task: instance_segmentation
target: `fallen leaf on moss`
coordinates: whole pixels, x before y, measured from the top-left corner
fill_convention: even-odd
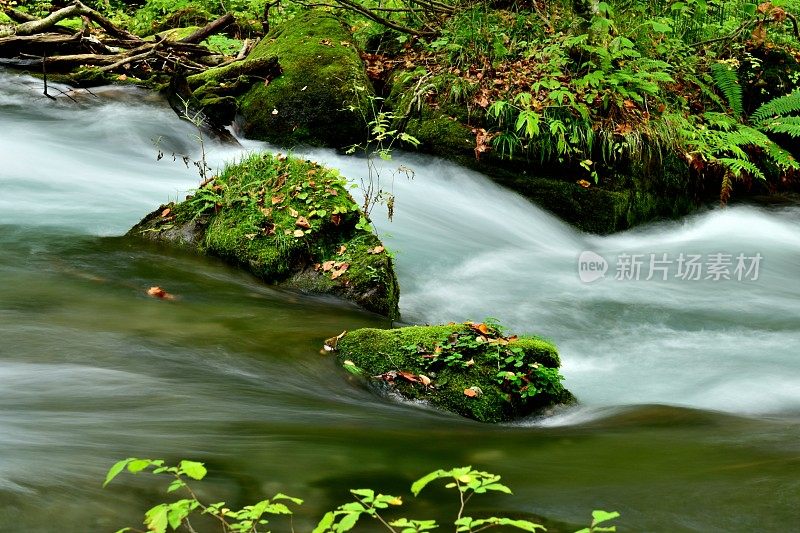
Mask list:
[[[400,377],[410,382],[415,383],[420,381],[418,377],[414,374],[410,372],[404,371],[398,371],[397,373],[398,377]]]
[[[341,223],[342,217],[341,219],[341,215],[337,214],[333,214],[330,219],[332,223],[336,226],[337,226]]]
[[[482,396],[482,391],[479,387],[475,386],[473,386],[466,389],[464,389],[464,395],[471,398],[475,398],[480,396],[481,394]]]
[[[152,286],[147,291],[147,295],[156,298],[167,300],[173,300],[176,298],[171,294],[162,288],[158,286]]]
[[[592,185],[591,184],[589,181],[582,179],[576,182],[583,188],[588,188]]]
[[[304,237],[305,233],[303,230],[299,229],[298,229],[293,232],[293,236],[296,238]]]
[[[342,263],[333,271],[331,277],[332,279],[336,279],[346,272],[350,266],[349,263]]]
[[[325,261],[322,265],[322,267],[323,271],[327,272],[334,268],[335,262],[332,260],[328,260],[330,261]]]
[[[263,207],[261,208],[260,209],[261,213],[266,217],[267,217],[271,216],[273,211],[272,208],[269,208]]]
[[[290,216],[295,217],[295,218],[298,217],[299,213],[298,211],[293,208],[292,209],[290,206],[289,211]]]
[[[348,330],[345,330],[338,335],[330,338],[325,341],[323,348],[327,351],[334,351],[337,349],[339,340],[345,336]],[[355,364],[351,361],[348,360],[343,363],[346,365],[351,364],[349,365],[355,366]]]
[[[171,208],[167,208],[162,211],[161,216],[163,218],[167,217],[171,212]]]
[[[283,202],[284,198],[285,198],[284,195],[279,195],[277,196],[273,196],[271,200],[273,206],[280,203]]]
[[[373,255],[382,253],[385,249],[383,246],[377,246],[371,249],[368,249],[367,253],[369,254],[373,254]]]
[[[470,328],[484,335],[489,335],[490,331],[488,327],[485,323],[469,323]]]
[[[428,376],[421,374],[418,377],[421,383],[427,387],[427,386],[431,384],[431,380]]]
[[[311,226],[307,219],[303,216],[299,216],[296,220],[296,226],[307,229],[310,229]]]
[[[347,248],[347,246],[345,245],[341,245],[341,246],[337,252],[337,255],[341,255],[344,254]]]

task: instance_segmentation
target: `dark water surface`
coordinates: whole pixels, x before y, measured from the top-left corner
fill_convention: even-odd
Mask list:
[[[621,511],[620,531],[794,531],[800,518],[800,223],[796,209],[769,211],[745,207],[706,213],[680,223],[652,226],[603,239],[579,234],[521,198],[464,169],[432,159],[407,156],[400,161],[415,170],[415,180],[396,177],[397,213],[391,224],[378,212],[374,220],[397,258],[404,321],[421,323],[496,316],[519,333],[537,333],[553,339],[561,348],[567,384],[583,404],[546,420],[529,419],[510,426],[487,426],[432,410],[378,398],[336,368],[331,358],[319,354],[322,340],[346,329],[389,324],[340,301],[277,290],[215,260],[172,251],[119,237],[144,214],[196,185],[197,177],[169,156],[157,163],[152,139],[162,136],[166,151],[193,151],[192,131],[158,101],[129,89],[100,89],[73,102],[43,100],[36,81],[0,73],[0,517],[0,531],[109,531],[140,523],[143,510],[163,497],[162,485],[149,478],[126,476],[102,490],[104,472],[118,459],[131,456],[205,460],[212,474],[200,489],[209,500],[243,504],[281,491],[307,500],[294,525],[302,532],[325,510],[347,500],[347,488],[367,486],[408,496],[408,514],[420,518],[448,516],[456,507],[446,492],[433,490],[423,503],[407,495],[410,482],[432,469],[467,463],[502,475],[516,495],[476,500],[474,509],[548,518],[553,532],[586,523],[593,507]],[[626,253],[760,253],[764,258],[758,281],[616,281],[609,278],[587,285],[577,277],[577,257],[586,249],[610,258]],[[365,163],[321,150],[307,155],[337,167],[354,180],[365,173]],[[161,285],[179,297],[174,302],[156,301],[144,295],[150,285]],[[214,166],[242,151],[212,145]]]

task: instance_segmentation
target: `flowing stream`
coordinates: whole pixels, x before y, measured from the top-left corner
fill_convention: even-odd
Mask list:
[[[170,155],[197,152],[191,125],[178,120],[159,98],[131,88],[108,87],[51,101],[41,96],[40,81],[0,72],[0,531],[110,531],[140,524],[143,510],[164,498],[163,483],[145,476],[123,476],[103,490],[104,473],[115,460],[130,456],[205,460],[211,472],[202,496],[241,505],[280,491],[307,499],[294,522],[299,531],[310,530],[315,517],[348,499],[347,489],[366,486],[407,496],[409,516],[450,517],[457,509],[451,493],[435,490],[419,502],[407,494],[410,482],[430,470],[466,463],[502,475],[516,494],[474,500],[473,513],[490,511],[545,519],[550,531],[574,531],[597,508],[621,511],[620,531],[792,531],[800,514],[800,209],[735,207],[605,237],[582,234],[521,197],[464,168],[425,156],[399,155],[382,170],[385,184],[398,164],[412,168],[415,177],[395,176],[396,212],[391,223],[378,208],[372,218],[396,258],[403,320],[412,324],[496,317],[516,332],[544,335],[559,345],[567,386],[580,398],[580,406],[509,425],[485,425],[415,405],[375,397],[319,353],[322,340],[346,329],[390,324],[341,301],[276,289],[218,261],[119,237],[143,215],[197,185],[198,174]],[[678,256],[700,254],[706,269],[716,253],[731,255],[730,280],[678,278]],[[366,172],[365,161],[324,150],[298,152],[336,168],[357,182]],[[579,275],[579,255],[591,250],[609,262],[604,278],[587,284]],[[215,168],[247,151],[273,148],[244,140],[242,149],[210,145],[210,158]],[[640,279],[618,280],[626,255],[643,259]],[[150,285],[160,285],[179,297],[175,302],[155,301],[144,294]],[[740,281],[734,269],[738,255],[762,260]],[[659,271],[648,281],[650,254],[669,261],[666,281]],[[156,162],[157,138],[166,157]]]

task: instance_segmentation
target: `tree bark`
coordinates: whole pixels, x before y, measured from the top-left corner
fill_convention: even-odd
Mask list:
[[[234,17],[230,12],[220,17],[186,37],[180,40],[181,43],[190,43],[195,44],[201,42],[209,36],[221,30],[235,21]]]

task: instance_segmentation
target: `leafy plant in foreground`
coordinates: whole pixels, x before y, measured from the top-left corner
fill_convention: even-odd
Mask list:
[[[187,478],[200,481],[208,472],[202,463],[184,460],[175,466],[166,465],[163,460],[128,458],[115,463],[106,475],[104,487],[125,470],[134,474],[144,471],[167,476],[172,479],[167,489],[168,494],[182,489],[189,496],[170,503],[161,503],[146,511],[144,521],[147,531],[160,533],[181,528],[194,533],[198,531],[191,523],[190,516],[197,514],[213,517],[224,533],[237,533],[265,531],[271,516],[292,516],[288,503],[302,505],[303,501],[280,493],[269,499],[235,510],[226,507],[225,502],[208,504],[201,502],[187,482]],[[459,508],[453,523],[456,533],[476,533],[493,527],[504,526],[530,532],[547,531],[544,526],[527,520],[498,517],[474,518],[466,514],[466,505],[475,495],[496,492],[512,494],[511,490],[500,482],[501,476],[464,466],[446,470],[435,470],[411,484],[411,493],[417,497],[429,484],[444,479],[446,489],[457,489]],[[403,517],[391,519],[380,514],[393,507],[400,507],[403,503],[402,497],[377,493],[371,489],[352,489],[354,501],[343,504],[325,514],[315,527],[312,533],[342,533],[352,530],[362,518],[371,518],[393,533],[420,533],[438,528],[439,524],[434,520],[420,520]],[[606,523],[618,517],[619,513],[594,510],[590,527],[582,529],[575,533],[615,532],[617,527]],[[128,527],[117,531],[117,533],[140,530]],[[294,528],[290,523],[290,530],[294,533]]]

